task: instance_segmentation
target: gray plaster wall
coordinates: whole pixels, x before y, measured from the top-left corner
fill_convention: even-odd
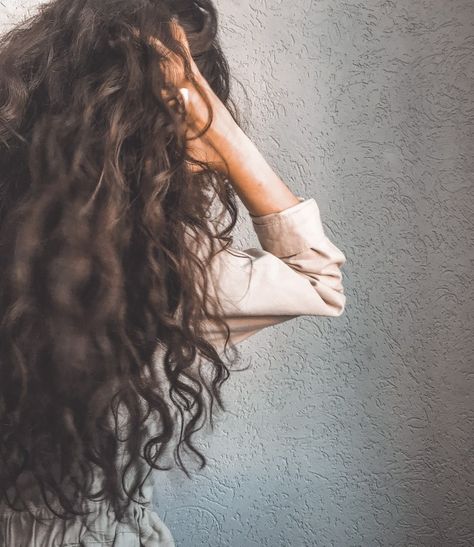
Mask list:
[[[246,130],[295,194],[317,198],[327,232],[348,258],[343,272],[348,306],[340,318],[302,317],[263,331],[241,344],[242,365],[251,369],[234,374],[223,389],[229,411],[217,417],[215,430],[201,436],[198,445],[205,451],[210,467],[194,471],[191,480],[178,470],[156,475],[155,508],[172,531],[178,547],[435,546],[474,546],[473,471],[473,288],[474,2],[470,0],[348,0],[219,0],[222,42],[234,75],[234,93],[247,120]],[[259,246],[244,207],[235,242],[245,246]],[[0,1],[1,22],[9,22],[28,2]]]

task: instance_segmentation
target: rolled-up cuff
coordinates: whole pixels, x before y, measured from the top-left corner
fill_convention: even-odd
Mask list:
[[[282,211],[259,216],[249,214],[258,239],[263,249],[281,258],[291,256],[312,247],[326,236],[322,224],[318,205],[315,199],[296,196],[300,202]]]

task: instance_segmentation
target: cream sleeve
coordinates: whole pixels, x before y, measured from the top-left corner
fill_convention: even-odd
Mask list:
[[[346,299],[342,282],[341,266],[347,261],[344,253],[329,240],[325,233],[321,220],[319,208],[314,198],[298,197],[298,203],[282,211],[261,216],[255,216],[249,213],[253,227],[262,249],[252,247],[244,250],[238,250],[231,247],[216,254],[211,261],[211,290],[216,292],[230,330],[230,343],[237,344],[262,329],[302,315],[339,316],[343,313]],[[225,333],[206,322],[207,339],[221,351],[225,340]]]

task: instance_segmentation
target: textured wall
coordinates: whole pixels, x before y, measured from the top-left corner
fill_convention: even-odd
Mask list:
[[[473,459],[474,394],[473,291],[474,5],[473,0],[375,1],[310,0],[220,1],[223,43],[232,69],[248,95],[236,83],[235,90],[249,123],[248,132],[295,192],[317,198],[329,234],[346,253],[345,284],[348,300],[345,314],[337,319],[300,318],[262,332],[241,346],[245,364],[251,363],[251,370],[232,376],[226,391],[230,409],[207,440],[210,468],[197,473],[191,483],[181,472],[161,478],[165,492],[156,491],[157,509],[172,529],[180,547],[425,546],[474,546]],[[241,228],[242,244],[257,245],[247,221]]]
[[[210,466],[194,473],[192,482],[179,471],[157,475],[156,508],[175,535],[177,547],[336,546],[474,546],[473,491],[473,278],[472,270],[474,86],[474,3],[470,0],[425,0],[413,1],[271,0],[220,0],[222,41],[235,77],[234,90],[248,121],[247,131],[295,193],[317,198],[329,236],[346,253],[345,284],[348,300],[345,314],[336,319],[303,317],[266,330],[240,345],[247,371],[233,375],[224,388],[229,412],[218,417],[214,432],[200,438]],[[237,242],[243,245],[259,245],[243,209]],[[26,0],[0,0],[3,24],[27,6]]]

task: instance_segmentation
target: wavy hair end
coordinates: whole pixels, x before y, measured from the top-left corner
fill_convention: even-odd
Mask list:
[[[234,189],[223,175],[200,161],[200,172],[190,172],[182,115],[161,98],[164,87],[175,96],[161,71],[159,53],[147,40],[154,35],[180,56],[180,44],[175,41],[167,23],[176,16],[185,30],[194,60],[207,81],[238,123],[238,112],[229,96],[229,69],[217,38],[217,14],[211,0],[100,0],[53,0],[0,37],[0,499],[16,510],[29,510],[20,486],[25,473],[32,477],[46,505],[62,520],[87,515],[81,502],[107,499],[119,521],[146,479],[138,463],[145,460],[150,469],[170,469],[159,461],[179,433],[174,460],[189,476],[179,451],[183,447],[198,457],[203,468],[207,461],[191,440],[211,416],[214,400],[225,410],[219,390],[229,375],[227,340],[223,356],[206,339],[202,320],[211,320],[229,332],[215,302],[208,297],[208,266],[221,240],[229,247],[238,212]],[[118,434],[118,407],[124,411],[125,433]],[[148,438],[146,423],[150,419],[159,426],[156,434]],[[99,471],[103,479],[100,490],[93,491],[94,477]],[[137,473],[129,489],[125,483],[127,469]],[[201,256],[190,243],[198,242],[208,253]],[[122,470],[116,464],[121,453],[127,456]],[[211,217],[214,204],[220,203],[221,214]],[[156,349],[164,356],[157,366]]]

